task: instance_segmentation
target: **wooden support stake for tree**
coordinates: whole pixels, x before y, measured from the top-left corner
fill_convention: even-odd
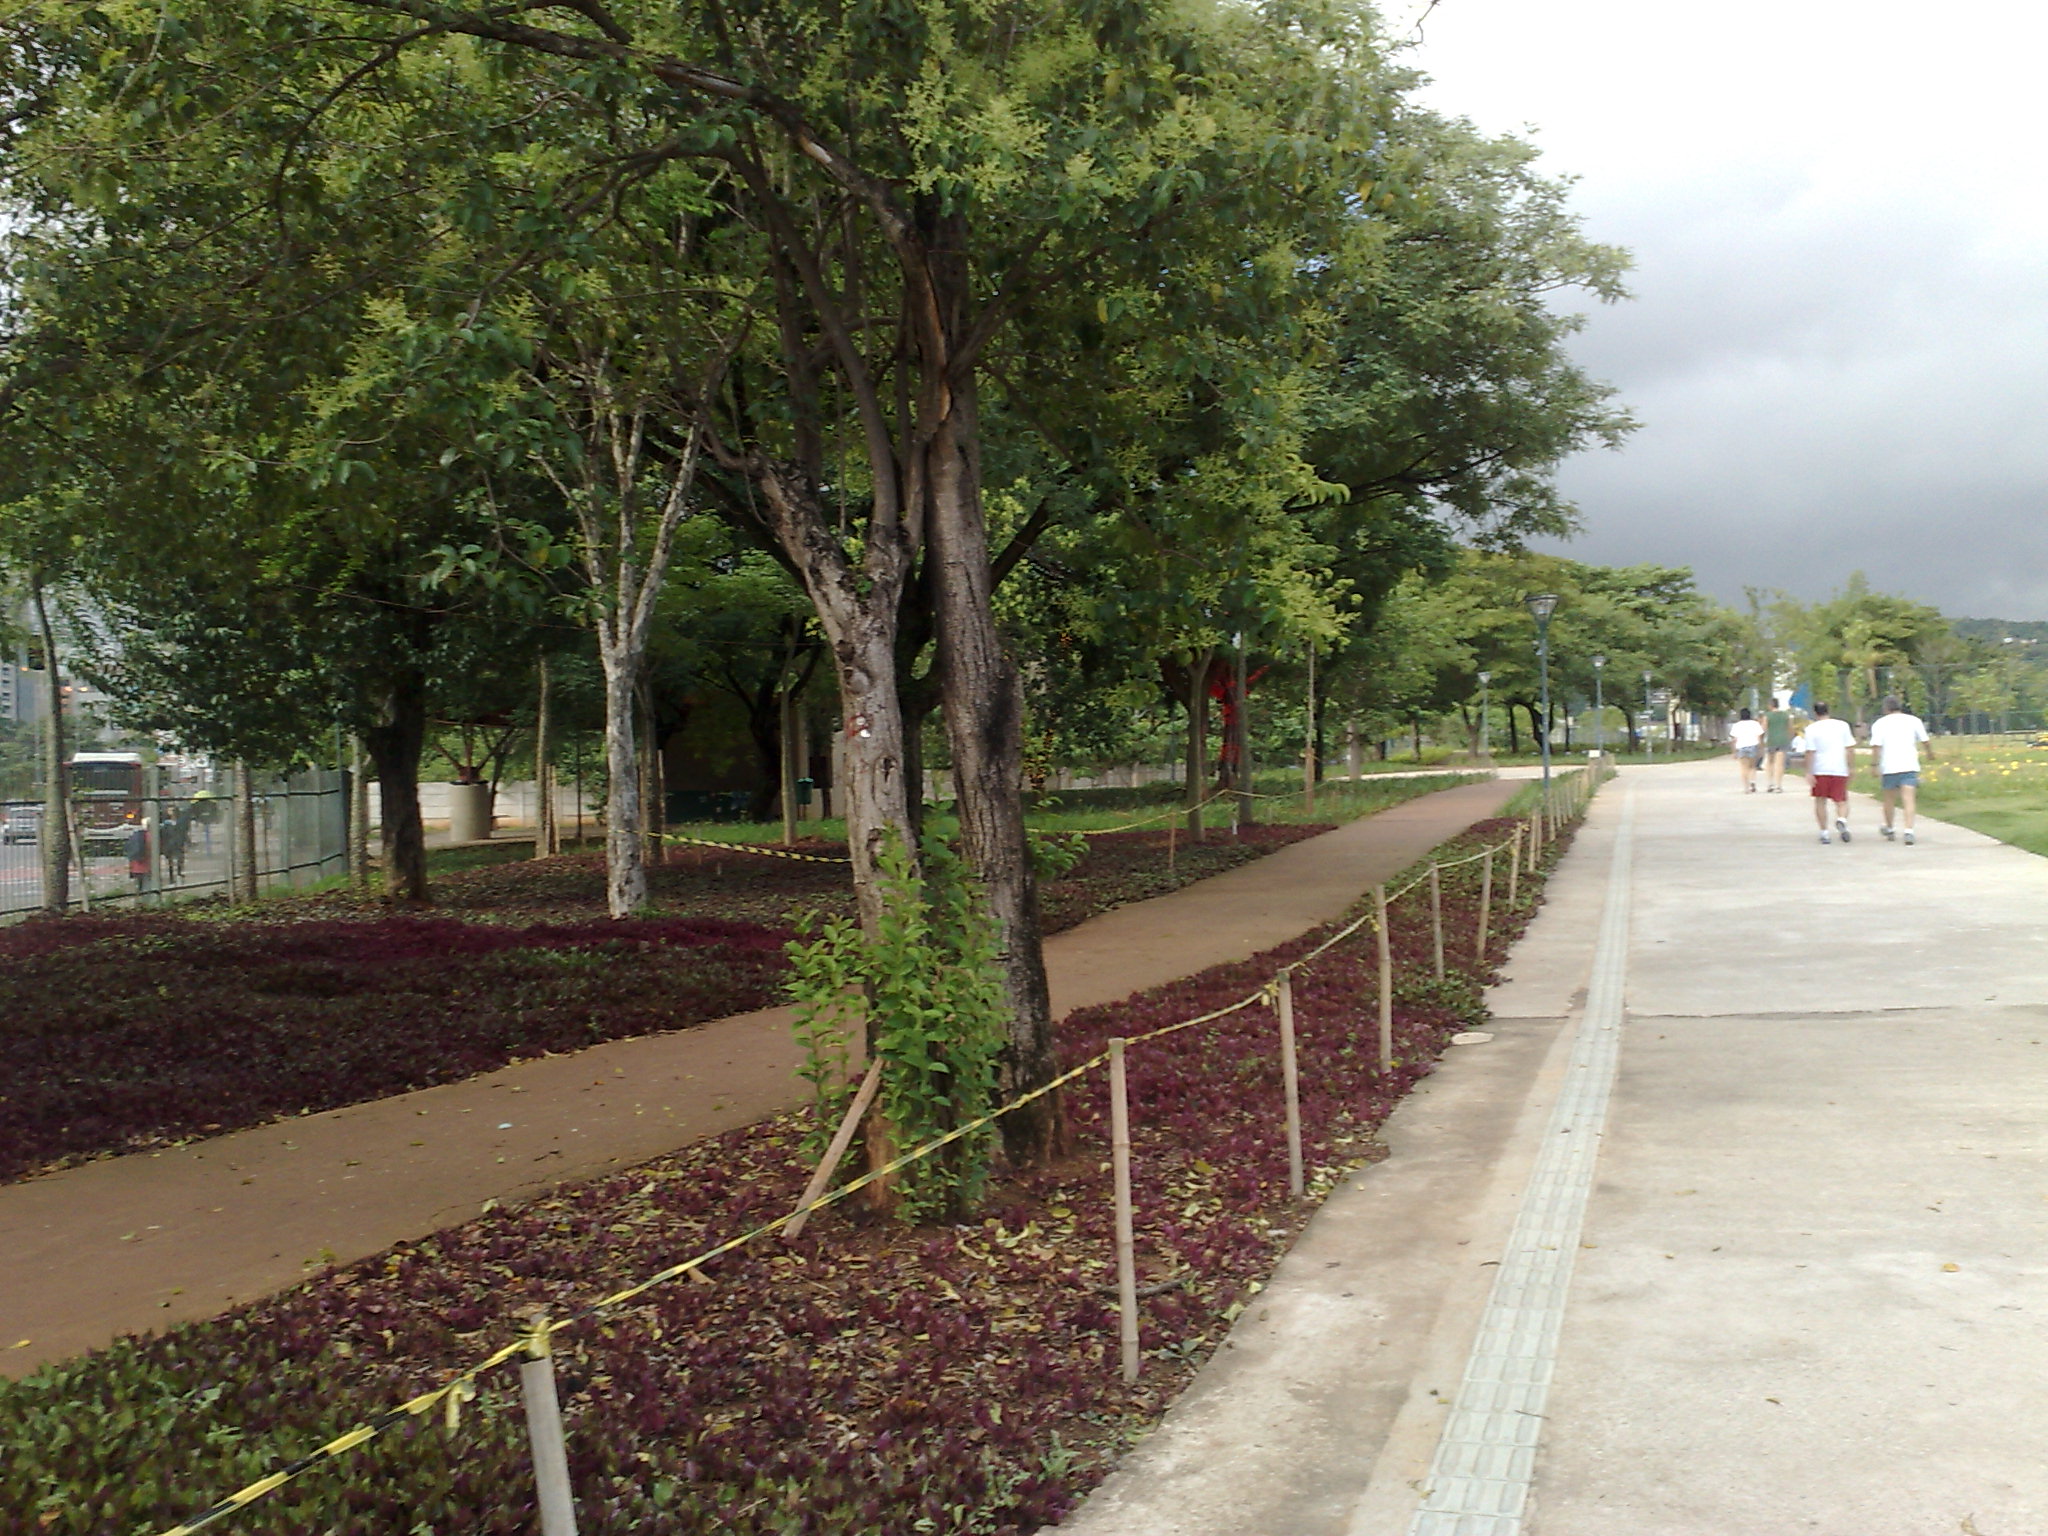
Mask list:
[[[1478,963],[1483,967],[1486,959],[1493,878],[1493,850],[1488,849],[1482,857],[1482,886],[1476,937],[1475,956]]]
[[[520,1364],[520,1379],[534,1467],[541,1536],[576,1536],[576,1520],[566,1457],[566,1448],[549,1338],[539,1318],[527,1346],[527,1359]]]
[[[1292,968],[1280,971],[1277,988],[1277,1010],[1280,1035],[1285,1113],[1285,1128],[1289,1165],[1290,1193],[1299,1199],[1305,1191],[1292,985]]]
[[[1378,1027],[1380,1066],[1382,1073],[1390,1073],[1393,1065],[1392,980],[1390,930],[1385,889],[1383,885],[1374,885],[1378,981]]]
[[[836,1131],[819,1166],[804,1190],[795,1212],[784,1223],[781,1234],[785,1241],[794,1241],[801,1233],[808,1219],[811,1205],[824,1194],[834,1173],[850,1146],[859,1124],[875,1097],[881,1080],[883,1063],[878,1057],[869,1067],[854,1097]]]
[[[1432,923],[1434,975],[1439,980],[1443,980],[1446,974],[1440,869],[1438,863],[1433,861],[1429,870],[1430,903]]]
[[[1515,909],[1518,898],[1518,887],[1522,854],[1523,828],[1518,824],[1513,832],[1511,855],[1508,871],[1508,881],[1507,904],[1511,911]]]
[[[1115,1210],[1114,1226],[1120,1322],[1121,1371],[1125,1383],[1135,1382],[1140,1374],[1140,1362],[1130,1163],[1131,1150],[1125,1064],[1125,1040],[1119,1037],[1109,1040],[1109,1060],[1112,1139],[1113,1183]]]
[[[1168,836],[1169,840],[1167,869],[1170,875],[1175,871],[1177,846],[1177,836],[1178,826],[1176,822],[1169,822],[1168,829]]]

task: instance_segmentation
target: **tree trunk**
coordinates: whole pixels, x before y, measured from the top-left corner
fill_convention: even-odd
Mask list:
[[[1247,654],[1241,639],[1236,649],[1231,686],[1234,707],[1231,720],[1232,784],[1235,791],[1235,824],[1238,829],[1255,824],[1256,809],[1252,794],[1252,768],[1249,752],[1249,730]]]
[[[931,498],[927,524],[938,643],[937,660],[964,856],[977,877],[997,932],[1010,1025],[998,1090],[1006,1099],[1040,1086],[1056,1076],[1048,986],[1045,975],[1036,887],[1022,811],[1022,696],[1018,673],[993,620],[991,564],[980,492],[975,393],[971,378],[955,382],[949,410],[928,451]],[[1003,1118],[1006,1150],[1018,1166],[1038,1166],[1049,1160],[1065,1140],[1056,1096],[1046,1096]]]
[[[366,889],[371,879],[368,838],[369,773],[365,758],[363,738],[357,734],[351,736],[351,778],[350,785],[351,805],[348,859],[353,882],[358,889]]]
[[[425,904],[430,898],[426,872],[424,835],[418,797],[419,772],[427,725],[425,676],[416,666],[401,669],[387,687],[379,722],[362,733],[380,786],[381,815],[380,844],[388,901]]]
[[[1208,678],[1214,648],[1202,648],[1191,653],[1187,692],[1188,715],[1185,758],[1185,780],[1186,830],[1192,842],[1202,842],[1204,835],[1203,806],[1207,788]]]
[[[636,747],[636,725],[638,656],[600,636],[600,655],[605,678],[605,740],[608,781],[606,798],[607,914],[614,919],[628,917],[647,902],[647,889],[642,832],[641,756]]]
[[[62,914],[69,906],[71,850],[68,769],[60,663],[52,624],[48,615],[46,590],[38,572],[30,572],[30,593],[44,661],[47,694],[45,713],[47,724],[43,739],[45,796],[42,823],[39,834],[43,876],[43,910]],[[90,878],[82,869],[82,880]]]
[[[253,903],[260,897],[261,855],[254,774],[245,760],[236,766],[238,828],[237,841],[242,851],[242,857],[238,869],[240,889],[237,894],[244,902]]]
[[[552,765],[553,737],[552,727],[551,672],[547,659],[544,654],[537,663],[534,768],[536,805],[534,858],[546,858],[560,851],[560,843],[554,802]]]
[[[664,834],[666,821],[665,788],[652,679],[647,676],[644,655],[636,670],[639,674],[635,691],[640,709],[640,751],[639,786],[645,865],[661,865],[665,856]]]
[[[795,760],[797,746],[795,723],[797,696],[794,686],[786,686],[778,690],[778,730],[777,753],[779,773],[779,796],[783,847],[792,846],[796,839],[796,780],[800,777]]]

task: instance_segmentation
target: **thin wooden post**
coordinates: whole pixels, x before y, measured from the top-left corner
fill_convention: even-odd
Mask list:
[[[1168,871],[1171,875],[1175,870],[1176,862],[1178,822],[1169,821],[1168,828],[1169,845],[1168,850]]]
[[[1292,988],[1292,968],[1281,970],[1278,980],[1276,1002],[1280,1035],[1285,1115],[1285,1128],[1289,1165],[1290,1193],[1298,1199],[1306,1192],[1301,1134],[1298,1074]]]
[[[1482,886],[1476,937],[1475,955],[1478,962],[1483,965],[1486,957],[1493,881],[1493,850],[1489,848],[1482,857]]]
[[[566,1448],[549,1338],[542,1319],[537,1319],[527,1346],[528,1358],[521,1363],[520,1378],[533,1461],[542,1536],[576,1536],[576,1522],[566,1456]]]
[[[1380,1065],[1382,1073],[1391,1072],[1393,1061],[1391,947],[1387,902],[1384,885],[1374,885],[1378,982],[1378,1026]]]
[[[822,1160],[803,1193],[796,1210],[783,1226],[781,1234],[785,1241],[794,1241],[801,1233],[808,1219],[811,1205],[823,1195],[833,1175],[848,1149],[858,1126],[877,1093],[884,1063],[878,1058],[871,1063]]]
[[[1432,922],[1434,974],[1438,980],[1444,979],[1446,974],[1440,871],[1440,865],[1433,860],[1429,870],[1430,901]]]
[[[1513,831],[1511,854],[1508,871],[1508,881],[1507,904],[1511,911],[1516,908],[1518,897],[1518,887],[1522,853],[1523,828],[1518,824]]]
[[[1136,1382],[1140,1371],[1139,1335],[1135,1269],[1130,1158],[1131,1152],[1125,1062],[1125,1040],[1119,1037],[1109,1040],[1109,1057],[1116,1262],[1120,1319],[1121,1375],[1126,1383]]]

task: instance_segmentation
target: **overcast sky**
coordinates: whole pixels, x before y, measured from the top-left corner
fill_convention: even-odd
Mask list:
[[[1574,458],[1560,482],[1583,511],[1585,533],[1562,550],[1586,561],[1690,564],[1713,594],[1737,602],[1746,584],[1824,598],[1852,571],[1956,615],[2048,620],[2048,57],[2048,4],[2018,0],[1939,9],[1873,0],[1724,0],[1712,6],[1639,0],[1440,0],[1409,60],[1432,75],[1427,102],[1490,131],[1531,135],[1549,172],[1579,177],[1575,202],[1590,234],[1634,253],[1633,300],[1596,311],[1574,350],[1594,374],[1616,384],[1643,425],[1623,449]],[[1396,29],[1414,22],[1422,0],[1387,0]]]

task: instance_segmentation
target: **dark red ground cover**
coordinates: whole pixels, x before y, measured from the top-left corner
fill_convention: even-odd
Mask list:
[[[1329,824],[1264,824],[1244,828],[1241,836],[1215,829],[1197,846],[1178,836],[1170,856],[1164,827],[1089,835],[1089,852],[1071,871],[1039,886],[1043,932],[1056,933],[1127,902],[1149,899],[1246,863],[1276,849],[1330,830]],[[853,912],[847,865],[678,844],[649,872],[650,904],[664,914],[721,916],[776,926],[785,925],[792,907],[827,913]],[[519,860],[455,872],[436,879],[436,903],[445,911],[467,916],[528,921],[601,916],[605,906],[605,871],[600,853],[573,853],[546,860]],[[809,840],[793,851],[843,859],[844,845]],[[334,892],[326,900],[356,908],[360,898]]]
[[[519,1059],[703,1022],[778,1002],[793,910],[851,910],[846,866],[687,847],[651,872],[658,917],[614,923],[604,918],[603,856],[586,853],[464,870],[440,882],[441,916],[388,916],[349,897],[279,905],[253,921],[162,912],[36,920],[0,931],[0,1183],[94,1155],[141,1150],[464,1078]],[[1048,933],[1219,872],[1327,827],[1258,827],[1179,850],[1169,871],[1163,833],[1099,834],[1077,868],[1042,891]]]
[[[0,1181],[94,1154],[141,1149],[464,1078],[520,1058],[693,1024],[768,1005],[779,993],[789,930],[703,917],[507,926],[416,916],[286,922],[206,922],[164,914],[31,921],[0,932]]]
[[[916,1230],[828,1212],[792,1247],[768,1239],[715,1262],[708,1284],[677,1283],[557,1338],[581,1528],[592,1536],[1031,1531],[1063,1515],[1182,1388],[1335,1179],[1375,1155],[1372,1133],[1400,1095],[1431,1068],[1449,1034],[1481,1018],[1479,989],[1535,906],[1539,881],[1525,880],[1516,912],[1498,910],[1486,964],[1432,980],[1425,906],[1411,898],[1396,913],[1397,1067],[1382,1076],[1373,1044],[1371,934],[1337,947],[1296,979],[1310,1201],[1286,1196],[1275,1020],[1265,1005],[1131,1050],[1138,1229],[1144,1279],[1167,1288],[1144,1303],[1145,1376],[1129,1389],[1117,1377],[1102,1072],[1089,1075],[1066,1098],[1077,1150],[1060,1168],[996,1183],[979,1222]],[[0,1508],[42,1518],[51,1536],[106,1536],[168,1523],[515,1336],[525,1306],[562,1314],[791,1206],[803,1183],[802,1124],[793,1116],[724,1135],[665,1159],[401,1247],[234,1314],[0,1385]],[[519,1534],[534,1528],[517,1402],[508,1373],[491,1380],[452,1434],[432,1414],[238,1514],[233,1529],[253,1536],[417,1529]],[[1315,937],[1068,1022],[1065,1059],[1244,995],[1313,945]],[[1452,963],[1471,954],[1479,870],[1469,864],[1444,881]],[[1469,848],[1504,830],[1497,822],[1459,840]]]

